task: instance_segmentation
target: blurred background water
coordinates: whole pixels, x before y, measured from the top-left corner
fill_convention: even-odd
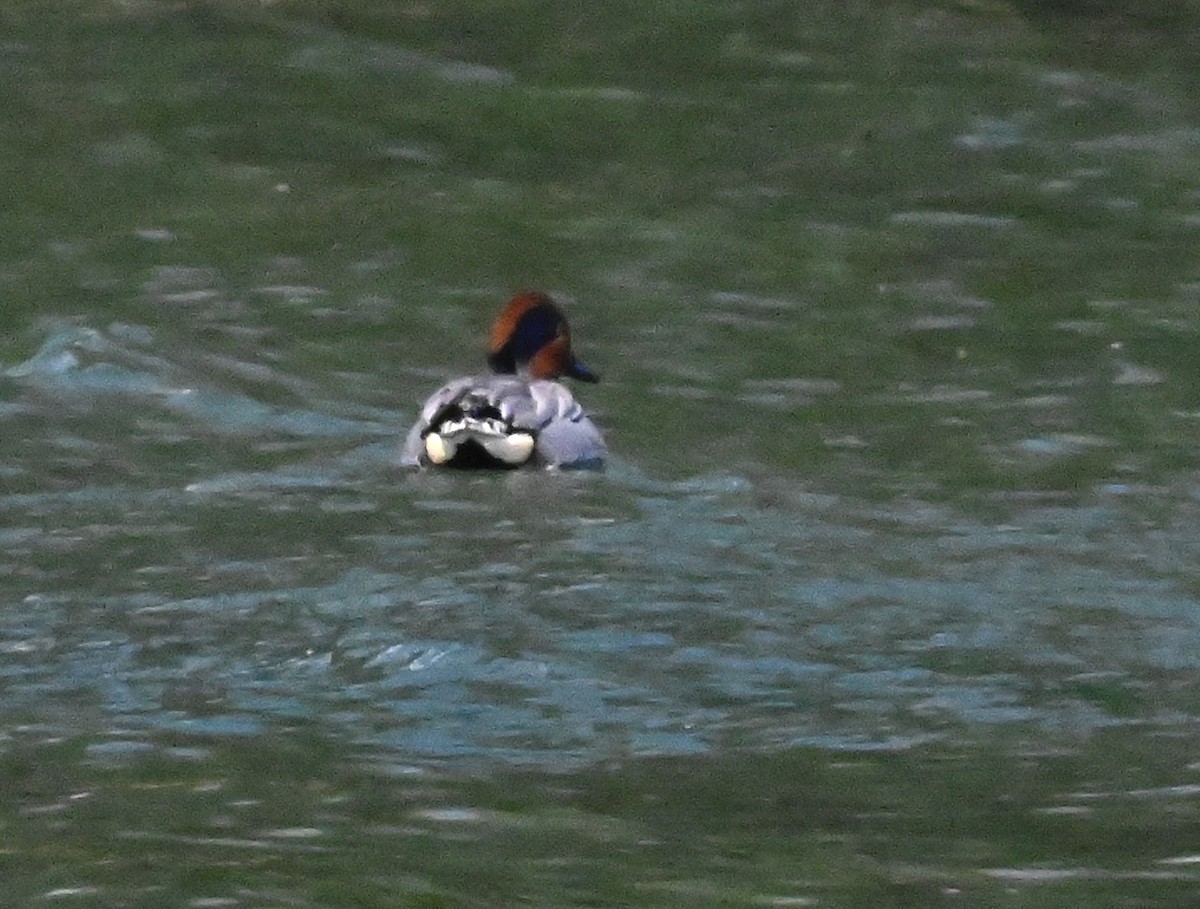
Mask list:
[[[18,906],[1196,906],[1200,897],[1200,602],[1199,476],[1200,6],[1190,2],[723,2],[569,3],[20,0],[0,9],[0,728],[0,904]],[[510,292],[533,286],[564,301],[580,354],[605,380],[577,391],[604,429],[614,458],[604,474],[441,475],[400,470],[397,448],[422,399],[445,378],[480,368],[486,327]]]

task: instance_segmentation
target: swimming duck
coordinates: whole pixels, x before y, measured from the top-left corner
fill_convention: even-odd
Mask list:
[[[525,465],[566,468],[598,468],[607,454],[602,436],[567,388],[556,379],[565,376],[593,384],[600,378],[572,354],[568,323],[553,299],[541,292],[524,292],[513,297],[497,318],[491,330],[487,359],[493,374],[458,378],[448,383],[426,400],[419,418],[408,434],[402,459],[403,464],[460,468],[513,468]]]

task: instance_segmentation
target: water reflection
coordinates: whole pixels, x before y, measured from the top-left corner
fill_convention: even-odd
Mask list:
[[[321,3],[217,4],[190,6],[84,3],[83,15],[0,12],[12,104],[0,117],[9,202],[0,239],[0,757],[9,900],[138,905],[682,905],[1117,904],[1193,905],[1196,885],[1187,838],[1194,799],[1200,502],[1194,481],[1197,146],[1186,51],[1147,40],[1144,23],[1114,41],[1163,54],[1093,66],[1070,27],[1048,43],[1020,7],[706,7],[561,13],[494,5],[368,3],[330,15]],[[568,294],[607,380],[593,401],[615,456],[604,475],[440,476],[397,469],[397,445],[430,384],[479,363],[474,346],[499,298],[524,285]]]
[[[119,728],[122,747],[163,732],[254,735],[268,718],[302,717],[363,748],[391,747],[404,760],[462,755],[519,763],[589,763],[618,754],[687,754],[738,747],[816,744],[839,749],[900,748],[990,725],[1084,732],[1120,723],[1164,674],[1193,670],[1200,647],[1196,600],[1160,572],[1137,521],[1137,493],[1108,494],[1087,505],[1005,507],[1003,521],[980,521],[952,505],[911,502],[868,504],[731,473],[661,482],[620,461],[603,477],[517,474],[455,477],[396,469],[394,439],[376,443],[384,424],[262,404],[243,394],[213,390],[214,377],[155,352],[150,331],[127,326],[119,332],[74,328],[55,332],[29,360],[7,371],[24,388],[103,405],[107,426],[136,426],[151,405],[185,437],[218,421],[226,442],[286,436],[297,442],[260,454],[279,466],[203,477],[190,470],[167,487],[136,481],[7,494],[0,503],[7,515],[10,565],[24,606],[5,615],[9,710],[33,712],[47,722],[82,709],[96,729]],[[49,440],[87,460],[153,461],[160,434],[116,434],[97,451]],[[1179,507],[1176,521],[1193,521],[1195,508]],[[345,453],[326,456],[328,437]]]

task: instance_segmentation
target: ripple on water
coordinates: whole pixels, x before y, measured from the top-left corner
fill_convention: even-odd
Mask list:
[[[0,495],[7,562],[19,607],[0,611],[7,710],[60,728],[112,730],[96,759],[122,760],[160,735],[253,737],[278,724],[316,721],[365,752],[383,749],[404,762],[462,756],[519,763],[589,762],[623,754],[695,753],[726,746],[774,747],[805,743],[848,749],[905,748],[932,735],[953,736],[990,726],[1084,730],[1115,722],[1162,673],[1193,673],[1200,658],[1200,611],[1188,588],[1160,575],[1188,576],[1200,554],[1196,498],[1172,498],[1173,522],[1156,537],[1136,514],[1155,488],[1132,488],[1092,504],[1053,508],[1013,498],[993,523],[917,499],[877,505],[807,489],[792,476],[728,471],[665,482],[618,458],[606,474],[478,477],[396,471],[385,419],[333,417],[319,407],[287,408],[263,404],[263,388],[294,394],[298,383],[281,372],[165,353],[154,331],[127,325],[98,330],[63,325],[7,377],[19,387],[83,395],[82,420],[99,399],[105,426],[140,425],[148,405],[159,409],[163,431],[189,441],[190,475],[141,470]],[[137,465],[164,438],[155,431],[92,433],[73,426],[43,436],[63,458]],[[837,381],[779,375],[747,381],[746,391],[800,400],[841,390]],[[1014,446],[1025,459],[1060,457],[1110,442],[1084,434],[1042,433]],[[899,394],[954,404],[986,399],[987,389],[945,385]],[[35,397],[9,419],[25,420],[45,406]],[[219,458],[194,446],[217,434]],[[333,439],[345,454],[312,446]],[[1099,684],[1089,673],[1120,670]]]

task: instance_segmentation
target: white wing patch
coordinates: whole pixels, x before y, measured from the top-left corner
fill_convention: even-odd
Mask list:
[[[602,438],[570,391],[558,382],[543,380],[529,382],[513,376],[487,376],[458,379],[445,385],[425,402],[419,422],[410,429],[402,461],[407,464],[444,464],[453,459],[460,446],[469,440],[481,446],[490,456],[506,465],[518,466],[533,459],[547,466],[595,466],[603,462],[606,452]],[[476,399],[470,409],[478,415],[471,415],[455,406],[469,395]],[[478,414],[481,405],[493,414]]]

